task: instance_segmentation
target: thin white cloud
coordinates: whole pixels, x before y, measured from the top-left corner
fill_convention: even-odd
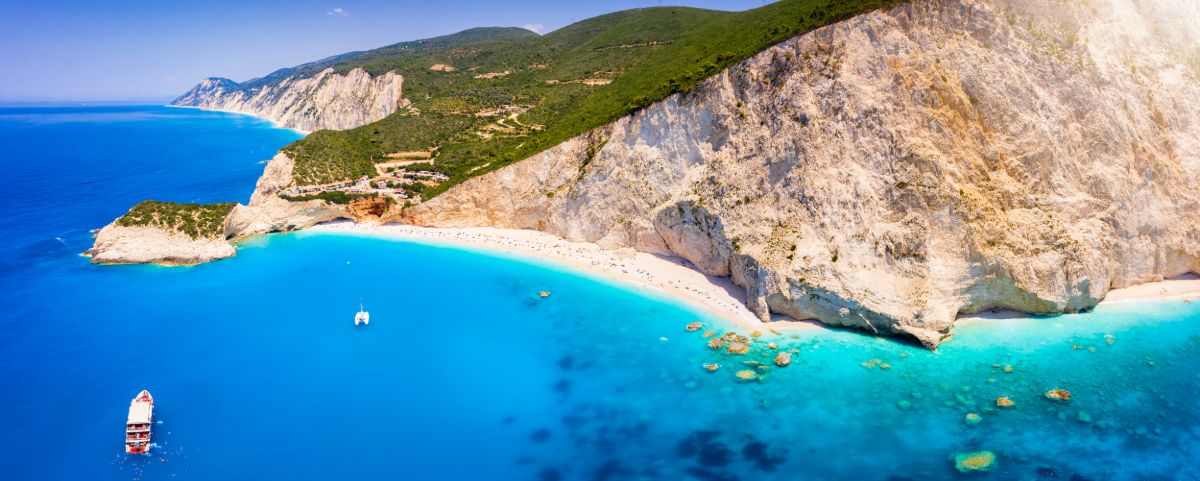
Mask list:
[[[545,29],[543,24],[535,24],[529,23],[531,24],[526,24],[521,27],[539,34],[543,33]]]
[[[340,7],[336,7],[331,10],[326,12],[327,15],[334,16],[340,16],[345,17],[351,14]]]

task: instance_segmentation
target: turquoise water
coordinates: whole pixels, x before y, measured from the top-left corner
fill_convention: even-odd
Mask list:
[[[1089,314],[970,323],[956,328],[956,338],[937,352],[844,330],[763,335],[746,357],[715,352],[685,324],[698,320],[718,332],[732,327],[657,295],[617,286],[536,261],[420,244],[336,234],[298,233],[255,239],[230,260],[185,269],[144,266],[96,267],[76,255],[90,244],[86,230],[102,226],[143,195],[172,200],[245,200],[265,158],[296,135],[246,117],[151,107],[0,112],[0,148],[9,236],[0,278],[0,471],[2,479],[514,479],[523,480],[1004,479],[1197,479],[1200,303],[1169,302],[1104,306]],[[122,423],[130,398],[144,387],[156,396],[157,447],[149,457],[122,454]],[[963,474],[953,468],[956,452],[993,450],[998,462],[990,472]],[[734,373],[754,360],[769,365],[755,382],[737,382]],[[773,367],[768,342],[796,352],[791,367]],[[372,325],[357,329],[351,321],[360,296],[372,314]],[[1041,393],[1063,387],[1075,395],[1069,403],[1050,402]],[[1011,397],[1016,408],[995,410],[998,396]],[[963,421],[969,411],[983,417],[977,425]]]

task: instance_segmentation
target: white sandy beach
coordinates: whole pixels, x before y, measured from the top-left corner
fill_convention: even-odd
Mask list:
[[[1200,301],[1200,276],[1189,274],[1179,278],[1157,282],[1148,283],[1110,291],[1103,303],[1117,303],[1138,302],[1152,300],[1184,300],[1194,302]]]
[[[817,321],[795,321],[785,317],[778,317],[770,323],[764,324],[745,307],[743,289],[727,278],[707,276],[693,269],[683,259],[639,253],[631,249],[605,250],[594,244],[585,242],[571,242],[540,231],[490,228],[434,228],[395,224],[373,225],[341,221],[314,226],[310,230],[322,232],[334,232],[402,239],[421,242],[479,248],[543,259],[607,278],[666,293],[748,329],[788,330],[822,328]],[[1151,283],[1111,291],[1102,303],[1116,303],[1164,300],[1200,301],[1200,276],[1190,275],[1177,279]],[[1024,316],[1019,313],[982,313],[960,319]]]
[[[743,289],[727,278],[707,276],[687,266],[685,260],[637,252],[632,249],[605,250],[592,243],[567,241],[550,234],[529,230],[485,228],[433,228],[394,224],[378,225],[356,224],[349,222],[332,222],[311,227],[312,231],[350,233],[395,238],[429,243],[473,247],[538,258],[565,265],[570,268],[641,287],[663,292],[748,329],[768,329],[779,330],[820,328],[820,324],[811,321],[799,323],[782,317],[764,325],[745,305]]]

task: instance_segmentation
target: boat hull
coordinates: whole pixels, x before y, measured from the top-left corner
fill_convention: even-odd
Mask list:
[[[126,428],[125,453],[130,454],[143,454],[148,453],[151,447],[151,430],[153,423],[153,408],[154,402],[152,397],[148,391],[143,390],[131,401]]]

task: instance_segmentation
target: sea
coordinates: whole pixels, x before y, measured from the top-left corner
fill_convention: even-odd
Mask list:
[[[234,258],[193,267],[95,266],[82,256],[96,230],[144,198],[186,202],[247,201],[266,158],[301,135],[248,116],[147,105],[37,106],[0,107],[0,207],[5,235],[0,247],[0,480],[754,480],[1200,480],[1200,303],[1168,301],[1103,305],[1086,314],[960,322],[953,340],[933,352],[907,342],[843,330],[751,333],[659,293],[580,273],[550,262],[507,254],[337,233],[304,232],[264,236],[244,243]],[[145,388],[155,397],[154,447],[148,456],[123,454],[124,420],[132,397]],[[751,338],[751,353],[738,355],[708,348],[709,339],[729,332]],[[360,302],[372,315],[368,327],[352,323]],[[772,360],[783,350],[792,354],[791,365],[778,368]],[[1050,389],[1069,389],[1069,401],[1047,399]]]

